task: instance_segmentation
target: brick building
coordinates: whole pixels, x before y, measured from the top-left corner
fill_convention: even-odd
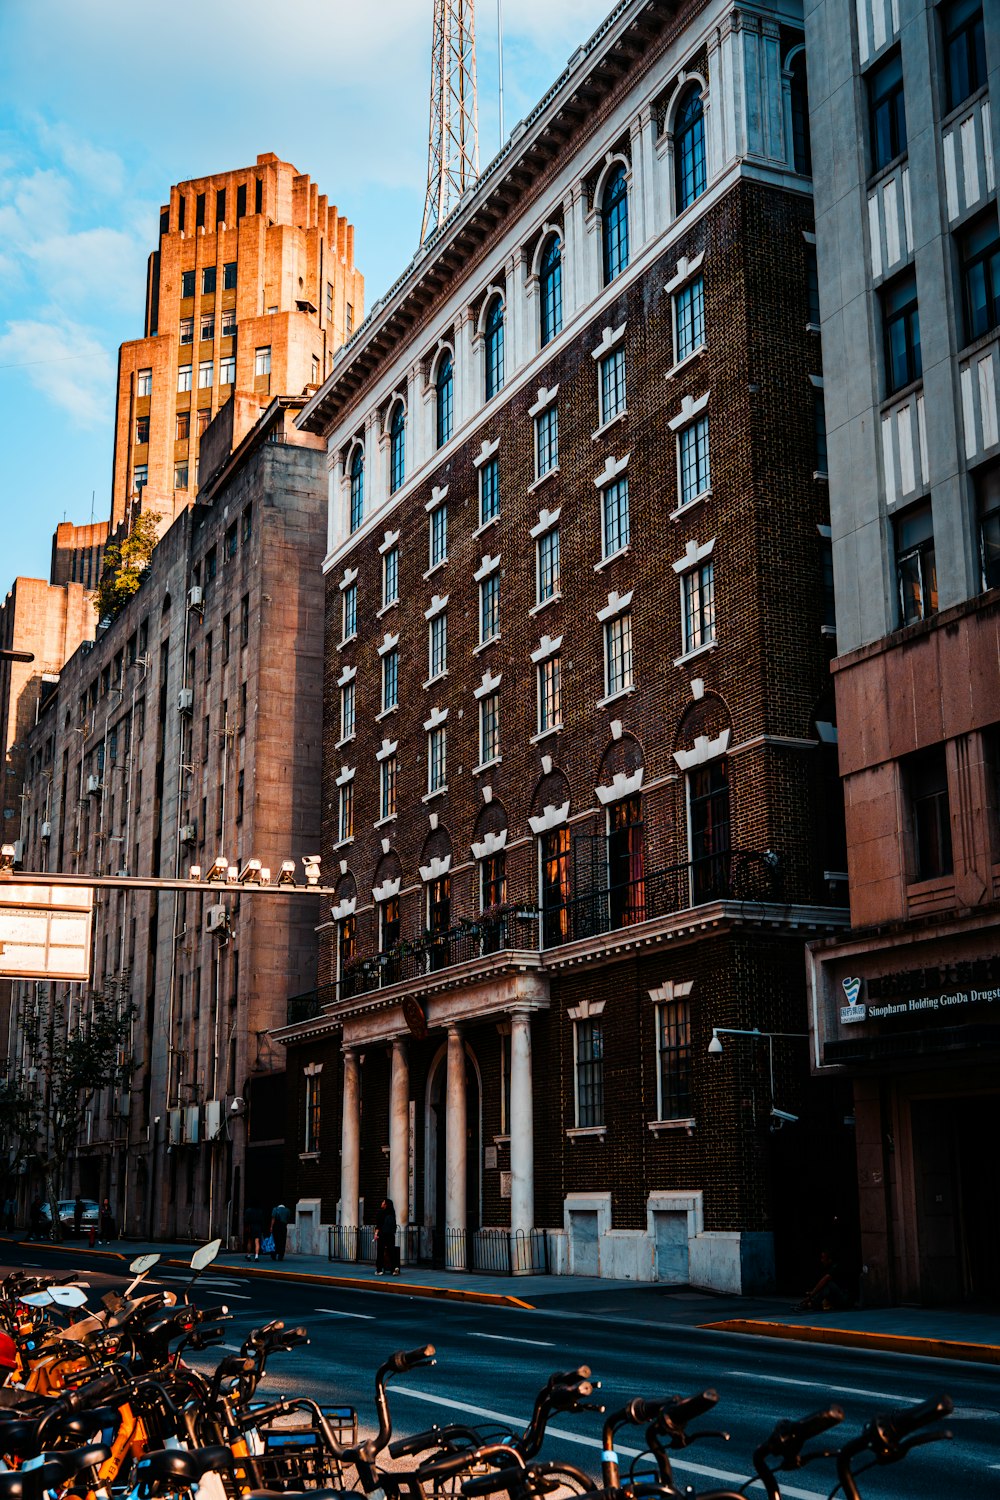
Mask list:
[[[141,492],[143,504],[171,520],[195,497],[200,437],[221,407],[236,393],[236,441],[249,432],[273,394],[300,393],[329,373],[334,350],[350,333],[363,308],[363,278],[354,265],[354,229],[306,175],[267,152],[253,166],[184,182],[171,188],[169,203],[161,208],[159,245],[149,258],[144,336],[120,346],[111,515],[112,529],[130,516],[130,504]]]
[[[871,1297],[906,1301],[996,1297],[1000,1142],[998,1117],[1000,872],[1000,251],[995,170],[1000,138],[991,106],[1000,90],[1000,30],[996,8],[975,3],[893,5],[839,1],[806,7],[812,72],[819,281],[825,359],[838,646],[834,667],[846,809],[852,931],[812,950],[813,1026],[817,1067],[853,1080],[862,1247]]]
[[[192,864],[210,866],[221,852],[240,868],[253,857],[274,869],[317,848],[320,792],[325,464],[321,441],[293,426],[304,400],[276,396],[240,441],[234,403],[226,405],[204,437],[205,474],[198,497],[163,535],[141,587],[119,616],[67,660],[25,739],[25,870],[184,878]],[[317,899],[249,896],[238,888],[179,894],[119,889],[96,892],[92,987],[134,1004],[131,1085],[124,1094],[100,1094],[62,1192],[112,1198],[123,1232],[174,1237],[236,1233],[250,1195],[266,1207],[282,1191],[283,1054],[268,1037],[283,1016],[286,994],[315,983]],[[16,1075],[31,1065],[19,1023],[25,1007],[47,1002],[54,985],[15,983],[10,1066]]]
[[[325,930],[321,988],[297,998],[277,1039],[289,1050],[289,1182],[297,1178],[299,1237],[357,1254],[357,1232],[388,1190],[405,1231],[405,1253],[468,1267],[496,1255],[556,1269],[750,1289],[796,1273],[851,1164],[836,1090],[808,1086],[803,941],[846,920],[829,660],[834,649],[802,23],[797,8],[623,0],[339,356],[299,422],[325,438],[330,472],[324,700],[323,869],[340,884]],[[800,1167],[820,1150],[829,1164],[823,1184]],[[731,1035],[708,1053],[714,1029],[793,1035]],[[780,1130],[775,1106],[801,1119]]]

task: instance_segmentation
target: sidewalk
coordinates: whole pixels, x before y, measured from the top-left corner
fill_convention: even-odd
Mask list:
[[[688,1288],[594,1278],[539,1275],[510,1276],[453,1272],[423,1267],[404,1267],[399,1277],[378,1277],[371,1265],[332,1262],[322,1256],[289,1254],[281,1264],[266,1258],[249,1263],[241,1253],[222,1253],[205,1275],[225,1273],[301,1285],[311,1283],[375,1293],[433,1298],[568,1317],[585,1310],[589,1318],[645,1327],[700,1329],[711,1334],[779,1338],[1000,1365],[1000,1307],[987,1309],[900,1307],[855,1309],[848,1312],[824,1314],[791,1312],[788,1297],[736,1297]],[[146,1250],[160,1253],[163,1267],[185,1267],[196,1246],[192,1244],[130,1241],[92,1250],[72,1239],[59,1246],[0,1237],[0,1245],[18,1246],[27,1257],[56,1248],[79,1259],[81,1267],[100,1259],[122,1267]]]

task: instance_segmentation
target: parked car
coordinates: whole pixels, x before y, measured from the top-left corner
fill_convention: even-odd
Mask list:
[[[75,1199],[64,1199],[58,1201],[59,1218],[61,1234],[64,1236],[73,1234],[75,1223]],[[97,1232],[99,1228],[100,1214],[99,1204],[94,1200],[84,1199],[81,1225],[82,1233],[86,1235],[92,1228]],[[51,1209],[48,1201],[43,1201],[41,1208],[42,1217],[46,1228],[51,1224]]]

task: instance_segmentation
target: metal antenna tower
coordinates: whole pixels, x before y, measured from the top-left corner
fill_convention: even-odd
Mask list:
[[[479,153],[474,11],[474,0],[434,0],[434,12],[427,190],[421,232],[421,244],[437,229],[463,194],[479,177]]]

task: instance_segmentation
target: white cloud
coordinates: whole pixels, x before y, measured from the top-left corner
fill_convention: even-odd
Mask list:
[[[115,368],[107,349],[97,340],[92,331],[78,324],[52,321],[23,319],[10,322],[0,337],[0,369],[7,375],[14,375],[16,385],[22,380],[30,384],[50,403],[67,413],[79,427],[96,427],[109,422],[114,403]]]
[[[52,123],[40,118],[36,125],[39,141],[46,150],[60,159],[70,176],[94,191],[111,197],[122,193],[125,179],[124,165],[119,155],[79,136],[70,125],[60,122]]]

